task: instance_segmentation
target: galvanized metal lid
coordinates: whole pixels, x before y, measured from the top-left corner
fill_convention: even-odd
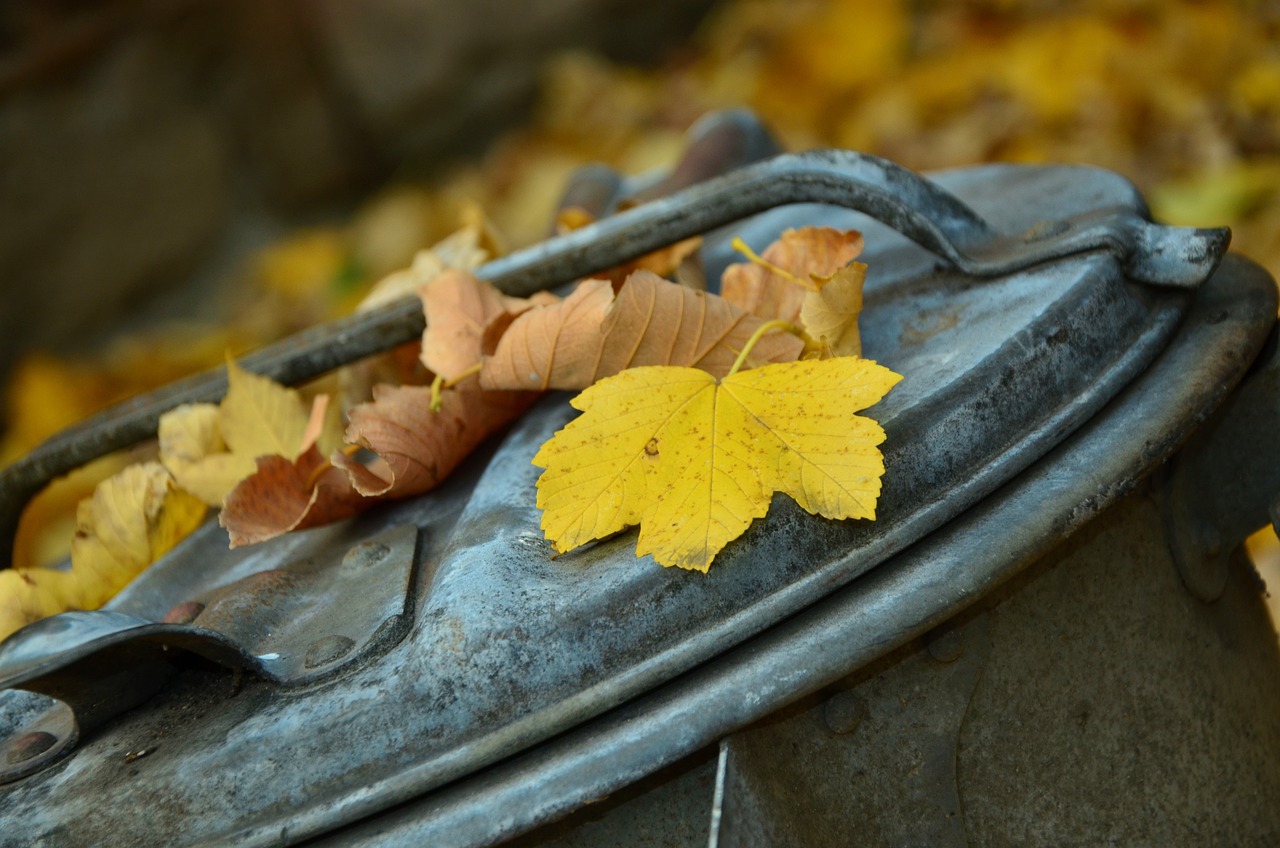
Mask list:
[[[810,516],[786,498],[776,497],[768,516],[726,549],[705,577],[636,560],[631,534],[553,560],[534,506],[534,452],[573,415],[564,396],[549,397],[438,492],[342,524],[230,553],[221,530],[208,525],[149,570],[99,614],[77,614],[37,624],[0,646],[0,684],[60,698],[59,707],[22,692],[7,692],[0,723],[10,734],[5,844],[32,844],[286,844],[315,836],[402,804],[536,746],[681,676],[788,619],[940,529],[1020,473],[1097,413],[1163,349],[1225,248],[1225,234],[1155,227],[1133,187],[1114,174],[1090,168],[992,166],[917,177],[890,164],[848,153],[826,152],[779,158],[649,205],[509,260],[507,270],[555,260],[564,279],[770,205],[760,197],[826,201],[767,211],[732,228],[757,244],[802,223],[857,227],[865,232],[870,269],[862,324],[865,354],[906,376],[872,413],[887,430],[886,473],[877,522],[833,522]],[[639,723],[648,744],[682,750],[684,727]],[[707,236],[712,269],[729,257],[724,231]],[[732,695],[748,703],[757,694],[749,687]],[[186,619],[159,623],[175,607]],[[188,651],[219,665],[191,664]]]

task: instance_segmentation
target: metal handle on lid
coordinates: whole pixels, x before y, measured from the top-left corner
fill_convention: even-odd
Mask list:
[[[1193,287],[1210,274],[1227,248],[1229,230],[1172,228],[1155,225],[1131,211],[1105,215],[1082,226],[1063,221],[1039,226],[1036,237],[998,233],[968,205],[918,174],[876,156],[829,150],[781,155],[707,181],[485,264],[475,273],[509,294],[523,295],[573,281],[679,241],[778,206],[814,202],[843,206],[879,219],[972,277],[996,277],[1074,254],[1102,249],[1119,256],[1131,278],[1157,285]],[[154,436],[161,414],[185,403],[218,401],[226,391],[226,369],[220,367],[119,404],[55,436],[0,473],[0,546],[9,557],[21,509],[47,482],[98,457]],[[376,309],[330,322],[266,347],[243,359],[244,367],[289,385],[302,382],[354,361],[413,340],[423,331],[424,321],[417,298],[405,298]]]

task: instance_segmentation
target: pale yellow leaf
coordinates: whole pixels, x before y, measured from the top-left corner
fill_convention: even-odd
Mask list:
[[[181,406],[161,416],[158,431],[160,460],[173,476],[181,488],[197,497],[210,506],[220,506],[226,496],[240,480],[252,473],[256,467],[253,456],[231,454],[222,438],[219,424],[220,414],[217,406],[212,404],[194,404]]]
[[[308,410],[296,391],[284,387],[265,377],[245,371],[232,361],[227,361],[229,389],[219,408],[219,427],[221,435],[231,452],[254,459],[264,455],[279,455],[291,460],[301,454],[309,417]]]
[[[677,369],[650,367],[633,369],[589,387],[570,402],[576,408],[586,412],[545,444],[532,462],[548,470],[539,481],[537,505],[544,510],[543,529],[563,552],[640,522],[647,495],[647,469],[660,455],[659,435],[679,407],[715,380],[698,369],[680,369],[682,379],[673,381],[668,373]],[[602,406],[608,409],[608,415],[595,411]]]
[[[70,573],[41,568],[24,570],[8,569],[0,572],[0,639],[6,638],[20,628],[42,618],[62,612],[77,606],[78,592],[74,585],[74,577]]]
[[[855,262],[836,272],[830,279],[821,282],[819,291],[806,293],[800,312],[801,324],[811,338],[820,343],[824,351],[836,356],[857,356],[861,354],[859,319],[863,303],[863,289],[865,282],[867,267],[864,263]]]
[[[92,609],[102,605],[146,567],[169,550],[198,526],[204,517],[206,505],[196,497],[178,488],[168,471],[156,461],[128,467],[99,485],[91,498],[81,503],[77,512],[77,533],[72,545],[72,571],[76,580],[81,607]]]

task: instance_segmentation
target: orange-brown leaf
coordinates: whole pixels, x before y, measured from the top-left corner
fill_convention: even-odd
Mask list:
[[[728,301],[758,317],[795,322],[799,317],[807,289],[794,278],[807,281],[814,277],[827,278],[858,256],[864,246],[861,234],[854,230],[845,231],[822,227],[805,227],[787,231],[764,251],[761,258],[784,273],[750,262],[729,265],[722,276],[721,295]]]
[[[257,471],[241,482],[227,495],[219,520],[229,533],[231,548],[257,543],[291,531],[317,526],[351,516],[374,503],[354,491],[347,473],[332,467],[316,447],[312,446],[292,461],[278,455],[262,456],[257,461]]]
[[[441,483],[484,439],[516,418],[538,398],[534,392],[480,391],[472,381],[442,393],[440,412],[431,411],[431,393],[428,387],[376,386],[373,402],[352,408],[346,439],[377,454],[382,462],[371,468],[341,454],[335,455],[333,462],[348,471],[356,488],[366,497],[403,497],[428,491]]]
[[[628,368],[652,365],[673,365],[699,368],[719,377],[727,374],[740,350],[762,322],[719,297],[674,284],[644,270],[633,273],[615,297],[608,281],[590,280],[581,283],[572,295],[555,306],[531,310],[515,320],[497,344],[494,354],[485,360],[480,377],[481,386],[488,389],[579,389]],[[753,350],[749,365],[796,360],[804,344],[790,334],[778,333],[763,337]]]
[[[373,401],[351,409],[347,441],[373,451],[378,457],[368,465],[338,451],[328,460],[313,446],[291,462],[279,456],[261,457],[257,463],[257,472],[243,481],[228,495],[219,520],[229,533],[232,547],[257,543],[291,531],[318,526],[346,518],[382,501],[425,493],[441,483],[483,440],[520,415],[538,396],[527,392],[484,392],[472,385],[443,392],[441,412],[432,412],[429,387],[375,385]]]

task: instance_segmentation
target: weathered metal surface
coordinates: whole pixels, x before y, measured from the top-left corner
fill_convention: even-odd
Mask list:
[[[153,696],[174,674],[173,664],[179,651],[187,651],[234,669],[248,671],[282,686],[303,686],[367,661],[403,638],[411,621],[418,527],[404,524],[343,549],[322,550],[307,559],[256,573],[179,605],[191,613],[160,622],[115,610],[73,612],[45,619],[0,642],[0,688],[31,691],[61,701],[73,715],[69,725],[56,705],[27,732],[51,735],[57,742],[57,756],[68,755],[79,737]],[[6,773],[0,766],[0,781],[26,776],[33,769],[25,767]],[[51,744],[40,752],[43,766],[55,761]],[[55,719],[66,728],[62,733],[50,728]]]
[[[849,585],[779,625],[670,682],[525,753],[314,844],[370,846],[397,842],[464,846],[493,844],[542,822],[560,818],[641,779],[867,665],[932,630],[990,594],[1128,494],[1197,427],[1238,382],[1274,321],[1277,291],[1269,275],[1245,260],[1230,256],[1222,269],[1203,289],[1177,338],[1154,365],[1083,429],[973,509]],[[1270,636],[1253,644],[1258,672],[1275,673]],[[1249,612],[1256,630],[1259,608],[1255,597]]]
[[[717,777],[716,758],[712,750],[657,773],[607,798],[600,798],[569,818],[552,823],[507,843],[509,848],[636,848],[642,844],[665,848],[707,848],[714,826],[708,819],[708,799],[714,797]]]
[[[1029,567],[1023,574],[947,625],[946,636],[929,633],[795,704],[784,708],[721,741],[721,785],[700,789],[712,822],[723,805],[720,831],[712,824],[710,848],[738,845],[801,846],[808,848],[921,845],[1271,845],[1280,843],[1280,812],[1271,801],[1280,790],[1280,713],[1262,707],[1280,697],[1280,654],[1254,575],[1238,554],[1229,568],[1227,585],[1215,605],[1187,603],[1178,570],[1166,547],[1156,491],[1164,484],[1158,476]],[[645,827],[658,820],[672,830],[695,827],[709,818],[686,798],[654,810],[672,796],[674,781],[648,778],[617,797],[598,800],[559,823],[566,834],[634,834],[632,848],[664,847]],[[543,845],[527,836],[504,845]],[[389,829],[389,840],[406,835]]]
[[[1010,216],[998,210],[976,210],[945,187],[885,160],[845,150],[788,154],[715,178],[485,264],[476,273],[510,294],[525,294],[568,282],[686,238],[784,204],[824,202],[867,213],[948,262],[967,277],[1002,278],[1055,259],[1102,250],[1122,266],[1131,278],[1160,286],[1194,287],[1215,268],[1229,242],[1229,231],[1162,227],[1149,222],[1143,201],[1130,184],[1113,174],[1083,168],[1071,169],[1059,190],[1068,194],[1059,205],[1014,204],[1020,215]],[[27,456],[0,471],[0,549],[9,553],[21,508],[45,483],[99,456],[153,436],[161,414],[183,403],[218,401],[227,390],[224,367],[120,404],[50,439]],[[418,299],[409,298],[309,330],[246,357],[243,366],[291,385],[417,337],[424,325]]]
[[[1267,349],[1240,390],[1233,394],[1222,411],[1206,424],[1168,466],[1163,506],[1166,531],[1173,556],[1188,590],[1207,604],[1216,601],[1226,588],[1231,557],[1246,537],[1269,522],[1269,506],[1280,494],[1280,352],[1274,332]]]
[[[1225,591],[1211,608],[1189,599],[1165,544],[1159,507],[1147,491],[1138,491],[1098,520],[1077,543],[1066,545],[1029,571],[990,612],[993,648],[959,738],[958,786],[970,845],[1062,845],[1099,844],[1186,846],[1280,844],[1280,813],[1273,801],[1280,792],[1280,714],[1268,708],[1280,695],[1280,650],[1254,573],[1241,558],[1232,565]]]
[[[405,524],[359,542],[345,550],[321,550],[308,558],[256,573],[187,601],[195,614],[181,622],[159,622],[113,609],[69,614],[45,619],[0,643],[0,688],[22,688],[39,692],[42,679],[67,676],[65,687],[75,688],[75,677],[64,673],[73,663],[110,664],[102,653],[125,648],[134,641],[181,647],[235,668],[246,668],[275,683],[300,686],[336,669],[320,670],[340,658],[335,656],[326,663],[316,661],[314,647],[337,636],[345,645],[344,662],[354,662],[402,637],[410,624],[413,579],[418,527]]]
[[[79,728],[70,707],[65,704],[34,693],[17,690],[10,690],[0,693],[4,723],[0,727],[4,742],[0,744],[0,783],[8,783],[39,771],[67,754],[79,739]]]
[[[727,775],[721,836],[715,848],[746,848],[763,845],[802,848],[850,845],[926,845],[935,848],[966,848],[970,843],[965,832],[958,775],[960,732],[987,659],[989,644],[987,621],[982,618],[949,632],[948,640],[963,639],[965,650],[941,662],[925,647],[892,663],[875,664],[841,684],[838,692],[804,710],[784,711],[769,721],[727,737]],[[833,714],[843,719],[832,729]],[[849,712],[857,721],[849,726]]]
[[[881,272],[868,291],[867,351],[909,377],[876,412],[888,431],[888,476],[877,524],[820,522],[779,501],[771,518],[726,552],[713,574],[694,579],[634,561],[628,537],[553,562],[537,528],[530,455],[568,413],[561,401],[543,405],[517,427],[481,477],[441,550],[422,567],[434,570],[414,637],[389,652],[376,669],[356,670],[308,698],[269,696],[249,720],[254,732],[231,734],[218,746],[178,742],[146,758],[146,787],[113,787],[107,808],[124,816],[136,799],[160,793],[185,811],[184,830],[191,841],[226,838],[229,817],[199,812],[225,775],[235,774],[244,798],[234,837],[249,844],[273,844],[283,826],[294,834],[312,834],[422,793],[589,718],[688,669],[809,604],[942,524],[1013,475],[1086,419],[1155,354],[1180,317],[1185,296],[1175,292],[1135,292],[1106,252],[975,286],[962,275],[934,270],[934,259],[885,232],[866,257]],[[1025,216],[1045,192],[1034,171],[1017,179],[976,181],[962,173],[947,177],[997,222]],[[63,821],[95,770],[82,767],[30,777],[11,798],[39,821]],[[412,514],[441,498],[426,498],[364,521],[425,522]],[[1122,184],[1106,180],[1076,197],[1087,203]],[[71,759],[91,761],[106,735]],[[209,777],[194,786],[177,778],[193,769]],[[206,573],[217,573],[217,555],[200,564]],[[937,326],[921,326],[940,312],[946,313]],[[309,786],[301,800],[288,787]],[[1054,208],[1075,211],[1057,195]],[[1081,184],[1077,174],[1056,177]]]

